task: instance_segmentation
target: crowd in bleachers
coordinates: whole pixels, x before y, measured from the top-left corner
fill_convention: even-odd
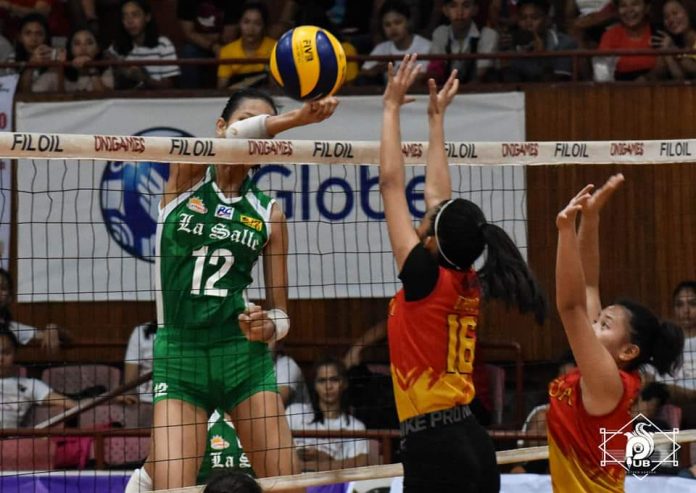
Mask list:
[[[576,65],[575,77],[600,80],[684,80],[696,76],[696,55],[661,55],[661,49],[696,49],[696,7],[688,0],[526,0],[307,0],[228,2],[216,0],[176,0],[176,20],[165,13],[174,3],[167,0],[84,1],[70,0],[1,0],[0,5],[0,62],[66,62],[68,66],[19,67],[21,92],[126,90],[140,88],[154,89],[176,87],[190,89],[265,86],[271,84],[265,64],[177,65],[179,59],[268,58],[278,36],[293,26],[309,24],[327,28],[338,37],[348,55],[401,55],[408,52],[427,54],[494,53],[501,52],[538,53],[583,49],[613,50],[628,49],[652,50],[652,55],[586,58]],[[461,82],[522,82],[570,80],[574,75],[572,60],[567,57],[422,61],[423,75],[440,79],[456,66]],[[348,63],[347,83],[357,85],[382,84],[386,64],[368,61]],[[173,65],[119,66],[90,66],[92,60],[171,60]]]

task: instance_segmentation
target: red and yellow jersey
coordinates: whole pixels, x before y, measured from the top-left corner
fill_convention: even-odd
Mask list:
[[[470,403],[475,394],[472,376],[481,291],[475,270],[460,272],[439,267],[438,281],[433,290],[427,297],[416,301],[406,301],[404,290],[400,290],[391,301],[389,310],[388,331],[392,375],[397,411],[401,422],[415,416]]]
[[[594,416],[587,413],[582,402],[579,369],[553,380],[549,387],[550,406],[547,417],[550,468],[554,492],[573,493],[622,493],[624,489],[625,469],[616,463],[601,464],[604,454],[602,447],[613,452],[612,457],[621,461],[628,440],[622,432],[608,438],[599,430],[616,431],[622,429],[631,419],[631,407],[640,387],[640,378],[637,372],[629,372],[620,371],[624,392],[619,403],[613,411],[603,416]]]

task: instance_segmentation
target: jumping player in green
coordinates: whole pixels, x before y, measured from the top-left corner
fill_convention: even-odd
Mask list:
[[[251,166],[172,164],[160,210],[157,235],[157,306],[159,327],[154,349],[153,385],[154,397],[153,445],[147,470],[152,471],[155,489],[175,488],[194,485],[206,446],[206,427],[210,413],[217,408],[225,409],[230,415],[252,466],[260,477],[295,473],[293,445],[282,402],[277,392],[274,368],[266,343],[285,337],[289,328],[287,309],[287,264],[288,237],[285,218],[279,205],[253,185],[248,173]],[[216,125],[216,135],[221,138],[269,138],[289,128],[320,122],[332,115],[338,103],[335,98],[327,98],[279,115],[272,99],[263,92],[246,89],[231,96]],[[262,254],[266,294],[265,309],[248,302],[244,290],[252,283],[251,269]]]

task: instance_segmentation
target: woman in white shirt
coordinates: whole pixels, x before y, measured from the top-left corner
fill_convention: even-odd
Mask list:
[[[54,391],[45,383],[37,379],[13,376],[16,370],[14,360],[18,341],[15,335],[6,325],[1,325],[0,330],[0,429],[12,429],[19,428],[23,418],[31,407],[36,404],[45,404],[63,409],[68,409],[77,405],[76,401]]]
[[[410,10],[408,6],[399,0],[385,2],[379,12],[380,22],[384,35],[387,40],[375,46],[370,55],[392,55],[402,57],[408,53],[429,54],[431,46],[431,41],[413,33],[410,23]],[[361,75],[368,78],[384,75],[387,64],[386,62],[366,61],[361,68]],[[418,62],[421,67],[421,72],[425,74],[428,64],[427,60]],[[400,62],[396,61],[393,66],[395,71]]]
[[[293,404],[288,407],[286,413],[291,430],[295,431],[302,430],[329,431],[343,430],[360,431],[366,430],[364,424],[349,414],[346,393],[348,385],[345,366],[338,359],[326,358],[319,361],[315,366],[313,383],[310,387],[311,404]],[[303,471],[320,471],[368,465],[368,441],[363,439],[341,438],[298,438],[294,440],[301,460]]]
[[[19,344],[25,345],[32,341],[40,343],[42,348],[50,353],[54,353],[59,349],[61,342],[61,334],[65,339],[70,339],[70,335],[63,329],[52,323],[47,324],[45,328],[41,329],[15,321],[10,310],[10,306],[13,300],[14,294],[14,284],[11,275],[7,270],[0,268],[0,323],[4,323],[13,334]]]

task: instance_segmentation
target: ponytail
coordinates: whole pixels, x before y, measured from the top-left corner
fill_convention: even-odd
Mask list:
[[[486,261],[480,270],[479,275],[486,295],[491,298],[503,300],[508,306],[516,305],[521,313],[533,312],[537,323],[542,324],[545,320],[547,305],[543,291],[521,255],[517,247],[507,233],[499,226],[489,223],[484,223],[480,227],[487,249]]]
[[[630,316],[631,342],[640,348],[638,356],[629,363],[628,370],[635,370],[646,364],[652,365],[660,375],[668,374],[672,375],[683,365],[684,335],[680,327],[670,322],[659,320],[650,310],[639,304],[629,300],[621,300],[616,303],[628,311]]]
[[[478,206],[469,200],[459,198],[441,202],[434,218],[431,234],[436,238],[441,266],[462,270],[469,269],[488,247],[487,256],[483,268],[478,272],[485,295],[489,297],[504,300],[508,306],[515,305],[523,313],[533,312],[538,323],[543,323],[546,313],[546,299],[541,289],[513,241],[503,229],[486,221],[484,214]]]

